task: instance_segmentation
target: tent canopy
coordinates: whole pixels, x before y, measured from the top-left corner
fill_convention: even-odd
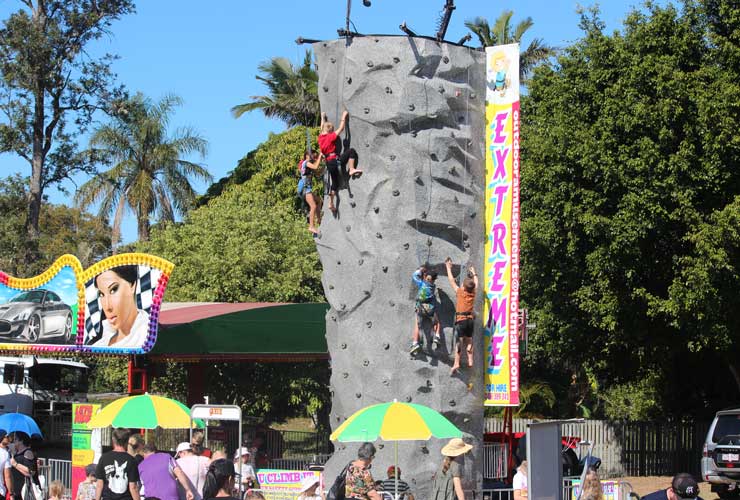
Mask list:
[[[303,361],[329,359],[325,335],[325,316],[329,306],[323,303],[280,304],[274,303],[164,303],[160,314],[158,338],[149,356],[155,359],[170,359],[183,361],[224,360]]]

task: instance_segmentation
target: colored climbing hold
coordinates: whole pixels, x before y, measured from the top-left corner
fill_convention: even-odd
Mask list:
[[[396,197],[400,195],[400,191],[396,189],[397,190],[393,190],[392,195]]]

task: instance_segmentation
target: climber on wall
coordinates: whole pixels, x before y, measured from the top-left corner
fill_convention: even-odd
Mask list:
[[[323,157],[321,153],[307,151],[298,166],[298,173],[300,177],[297,188],[297,192],[300,198],[305,201],[309,208],[309,225],[308,230],[316,236],[319,232],[317,227],[320,222],[319,215],[321,208],[322,200],[316,196],[313,190],[312,182],[314,175],[319,175],[320,163]]]
[[[345,152],[341,152],[341,142],[338,137],[344,130],[348,116],[348,112],[344,110],[338,127],[334,131],[334,125],[327,118],[326,113],[322,112],[321,116],[320,133],[318,137],[318,143],[322,153],[325,157],[326,164],[330,175],[329,198],[329,208],[333,213],[337,211],[334,199],[339,186],[339,181],[340,165],[342,170],[348,169],[349,176],[352,178],[358,178],[363,174],[362,170],[356,168],[358,156],[355,150],[351,148],[347,148]],[[337,153],[337,145],[339,145],[341,155]]]
[[[454,361],[451,370],[451,375],[453,375],[460,369],[461,351],[463,348],[467,354],[467,362],[469,367],[473,367],[473,348],[472,339],[474,327],[474,307],[475,297],[478,285],[477,275],[472,265],[469,270],[468,275],[463,281],[462,287],[459,287],[452,275],[452,260],[448,257],[445,261],[447,272],[448,281],[456,294],[455,331],[457,339],[455,349]]]
[[[428,271],[425,266],[422,266],[412,274],[412,279],[417,288],[415,311],[415,322],[410,352],[413,356],[421,350],[420,339],[420,329],[425,319],[431,320],[434,333],[433,340],[433,349],[436,350],[440,342],[441,327],[436,309],[436,287],[437,271]]]

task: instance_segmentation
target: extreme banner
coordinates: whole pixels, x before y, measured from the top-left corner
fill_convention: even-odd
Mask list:
[[[485,292],[484,335],[486,363],[485,382],[485,406],[515,406],[519,404],[519,339],[518,335],[519,297],[519,129],[520,119],[519,96],[519,44],[511,44],[486,48],[487,68],[485,162],[486,182],[485,237]]]

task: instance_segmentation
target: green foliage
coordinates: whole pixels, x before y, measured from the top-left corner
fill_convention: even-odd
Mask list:
[[[530,336],[529,362],[537,373],[567,372],[579,378],[592,374],[603,390],[606,415],[647,415],[657,403],[667,416],[706,411],[706,402],[678,396],[700,392],[713,402],[729,396],[727,388],[707,393],[717,379],[728,379],[738,356],[736,311],[740,289],[738,273],[740,243],[737,231],[740,185],[740,140],[736,134],[740,123],[740,79],[729,44],[711,44],[720,34],[737,33],[738,16],[723,19],[707,16],[705,5],[723,13],[729,2],[709,1],[698,4],[687,0],[683,11],[651,4],[627,17],[623,31],[607,35],[595,11],[582,13],[583,39],[563,51],[556,67],[538,67],[523,100],[522,148],[522,259],[527,279],[521,295],[538,327]],[[650,399],[626,412],[618,396],[628,393],[631,387]],[[679,372],[674,367],[700,358],[704,363],[694,375]],[[658,380],[667,385],[660,391],[649,390]],[[580,401],[592,390],[591,384],[584,384]],[[740,387],[737,383],[728,391],[736,396]]]
[[[74,198],[81,207],[99,203],[99,216],[113,218],[114,246],[118,241],[122,217],[127,209],[133,211],[137,218],[139,239],[145,241],[149,238],[151,216],[159,221],[174,222],[176,215],[183,215],[195,204],[196,194],[190,182],[194,179],[211,180],[211,176],[202,165],[183,159],[192,154],[199,154],[201,158],[205,158],[208,146],[207,141],[190,128],[180,128],[171,136],[167,136],[167,127],[175,107],[183,104],[178,96],[165,96],[157,104],[140,94],[120,104],[114,116],[114,123],[97,128],[90,141],[91,146],[90,155],[102,162],[114,165],[109,170],[97,175],[80,187]]]
[[[128,389],[128,370],[127,372],[128,359],[124,357],[86,357],[80,360],[90,367],[90,375],[89,393],[104,393],[108,392],[121,393],[125,393]]]
[[[60,256],[66,253],[76,255],[84,266],[88,266],[108,255],[110,251],[110,231],[105,221],[97,218],[86,212],[60,205],[51,204],[45,201],[41,206],[39,244],[39,259],[29,265],[25,265],[22,258],[25,244],[24,224],[28,207],[27,200],[28,181],[19,175],[0,179],[0,229],[3,235],[3,242],[0,246],[0,270],[17,277],[29,277],[41,273]]]
[[[39,218],[45,187],[59,183],[79,171],[93,172],[93,167],[88,158],[77,151],[77,138],[86,131],[96,111],[108,108],[111,103],[124,95],[122,89],[115,87],[111,64],[114,57],[108,54],[96,59],[91,57],[87,48],[88,44],[108,34],[112,22],[135,10],[131,0],[108,0],[104,2],[73,0],[58,2],[22,0],[22,9],[10,15],[0,29],[0,152],[13,152],[28,162],[31,169],[25,226],[27,237],[24,259],[27,264],[38,257],[38,242]]]
[[[624,384],[618,384],[611,387],[601,396],[605,403],[605,416],[612,420],[622,420],[645,421],[663,417],[659,387],[664,383],[656,374],[651,374],[649,377]]]
[[[270,95],[262,96],[252,96],[253,101],[235,106],[231,110],[236,118],[247,112],[261,110],[266,117],[282,119],[289,127],[300,125],[316,127],[320,122],[320,106],[317,87],[318,81],[318,74],[311,66],[311,51],[307,50],[301,65],[296,67],[286,58],[276,57],[259,65],[258,70],[261,74],[255,77],[267,86]]]

